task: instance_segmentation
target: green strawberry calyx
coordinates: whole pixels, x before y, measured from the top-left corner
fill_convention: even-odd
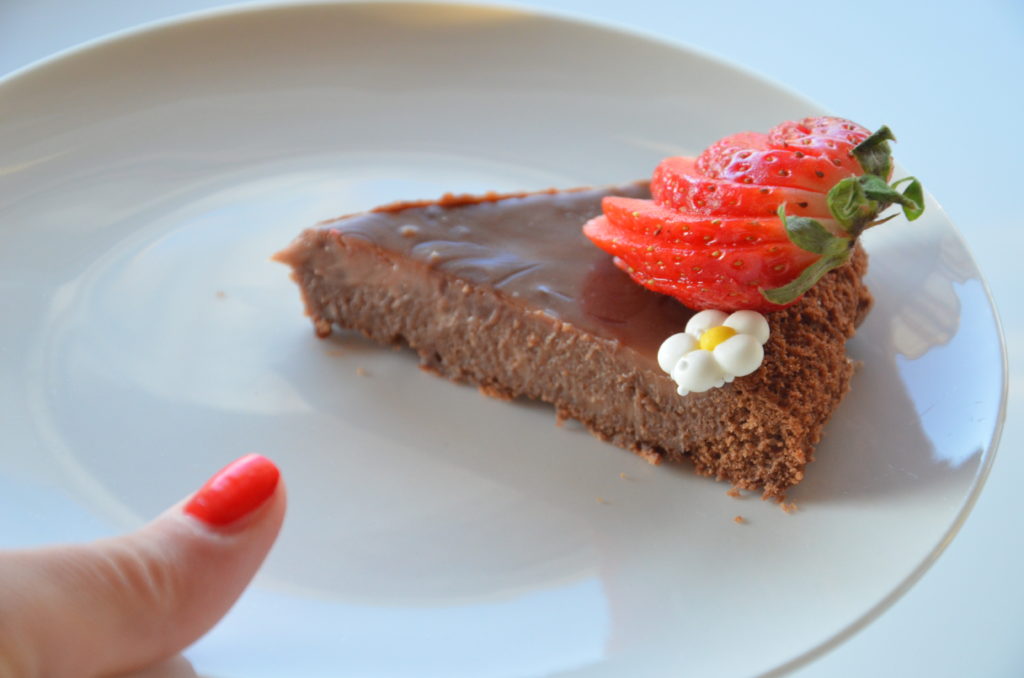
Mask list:
[[[822,256],[792,281],[783,286],[762,291],[762,295],[772,303],[783,305],[789,304],[805,293],[827,273],[847,262],[851,256],[858,237],[866,230],[894,218],[897,214],[879,219],[880,214],[892,205],[899,204],[907,220],[912,221],[920,217],[924,210],[923,188],[915,177],[906,177],[890,184],[888,180],[892,171],[891,150],[888,141],[896,141],[890,129],[884,126],[850,151],[866,173],[860,176],[847,177],[834,185],[826,196],[830,213],[844,233],[834,234],[813,218],[787,216],[785,202],[778,208],[778,216],[785,226],[788,237],[797,247]]]

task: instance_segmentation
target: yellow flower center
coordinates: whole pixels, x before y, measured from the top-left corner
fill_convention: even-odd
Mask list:
[[[708,329],[700,335],[699,344],[700,349],[711,351],[720,344],[735,335],[737,333],[733,328],[725,326],[717,326]]]

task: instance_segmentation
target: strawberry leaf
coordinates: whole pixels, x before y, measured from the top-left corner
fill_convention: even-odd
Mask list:
[[[778,209],[777,213],[785,228],[788,237],[795,245],[807,251],[818,254],[824,254],[831,241],[837,239],[819,222],[811,218],[787,216],[785,212],[786,204],[782,203]]]
[[[791,303],[805,293],[825,275],[830,271],[846,263],[849,259],[853,240],[848,240],[849,245],[844,246],[842,251],[823,256],[803,270],[800,276],[787,284],[777,288],[766,290],[761,290],[762,295],[769,301],[775,304],[784,305]]]
[[[887,141],[895,141],[895,137],[889,128],[884,125],[855,147],[851,152],[861,165],[865,173],[875,175],[887,180],[892,171],[891,150]]]
[[[919,181],[912,177],[905,178],[891,184],[873,173],[857,177],[849,177],[837,183],[827,194],[827,204],[834,218],[846,232],[856,237],[866,228],[883,223],[876,220],[878,214],[894,203],[902,206],[907,219],[911,221],[919,217],[924,211],[923,189]],[[901,192],[897,187],[904,182],[910,182],[906,189]]]
[[[900,203],[903,208],[903,211],[908,221],[913,221],[922,215],[924,211],[924,201],[923,188],[919,180],[913,177],[906,177],[892,184],[893,188],[904,182],[909,182],[908,186],[902,193],[902,199]]]
[[[881,203],[886,206],[892,203],[900,204],[903,208],[905,214],[910,221],[919,217],[923,212],[923,189],[919,181],[912,177],[906,177],[890,185],[883,180],[873,175],[865,175],[858,179],[864,186],[864,192],[866,196]],[[902,193],[896,189],[899,184],[910,181],[907,187]]]
[[[849,177],[842,180],[832,187],[827,196],[827,204],[834,218],[846,232],[855,234],[859,231],[862,224],[872,219],[878,212],[878,204],[868,196],[861,181],[862,177]],[[866,175],[876,179],[875,175]]]
[[[865,225],[864,230],[880,225],[889,221],[895,218],[900,215],[894,213],[884,218],[872,220],[872,221]]]

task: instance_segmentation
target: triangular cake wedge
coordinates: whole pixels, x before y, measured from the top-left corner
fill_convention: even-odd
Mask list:
[[[577,419],[600,438],[637,453],[653,462],[689,460],[697,472],[778,499],[802,478],[828,419],[846,392],[854,369],[844,347],[872,303],[863,281],[867,257],[859,249],[849,264],[831,272],[795,305],[768,315],[771,331],[763,365],[752,374],[706,392],[679,396],[674,381],[657,366],[658,345],[669,335],[681,331],[693,312],[674,300],[639,287],[581,234],[582,223],[601,213],[601,199],[608,195],[647,197],[647,185],[638,183],[620,187],[472,197],[449,195],[436,202],[400,203],[322,223],[304,232],[275,259],[290,265],[318,335],[327,337],[335,326],[356,330],[382,344],[406,344],[418,353],[424,367],[450,379],[477,385],[487,395],[505,399],[524,397],[552,403],[559,419]]]

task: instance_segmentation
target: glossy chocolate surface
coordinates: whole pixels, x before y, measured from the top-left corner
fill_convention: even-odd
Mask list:
[[[357,237],[474,284],[495,287],[506,299],[598,336],[616,340],[653,362],[660,344],[667,336],[681,331],[693,312],[670,297],[651,292],[635,283],[582,234],[581,227],[589,219],[600,214],[603,196],[648,197],[648,189],[643,183],[605,189],[539,193],[509,197],[460,198],[448,197],[439,204],[399,204],[325,223],[321,227],[339,231],[343,238]]]

